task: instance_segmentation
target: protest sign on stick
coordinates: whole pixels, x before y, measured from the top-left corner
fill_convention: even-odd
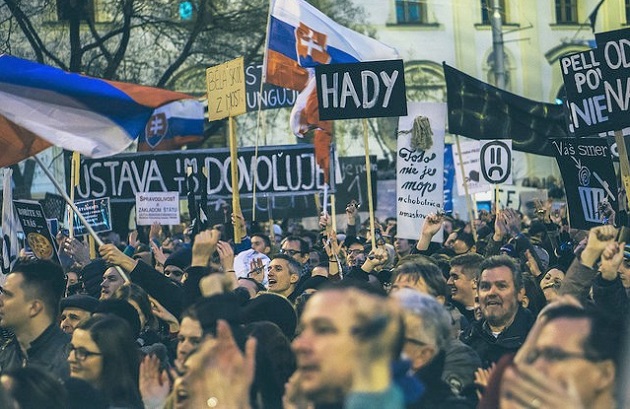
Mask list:
[[[628,97],[630,90],[630,76],[627,69],[630,58],[630,28],[596,34],[597,48],[563,57],[560,61],[567,97],[569,131],[578,136],[590,136],[602,132],[614,131],[616,141],[619,152],[621,178],[626,191],[630,191],[630,165],[623,139],[622,129],[630,124],[630,101]]]
[[[359,63],[319,65],[315,68],[319,114],[320,120],[363,118],[363,134],[366,165],[367,170],[371,168],[368,138],[369,137],[367,117],[389,117],[407,115],[405,92],[404,70],[402,60],[388,60]],[[367,172],[368,200],[370,223],[370,235],[372,239],[372,248],[376,248],[374,210],[372,188],[371,172]]]
[[[446,105],[442,103],[426,103],[410,102],[408,106],[409,115],[399,118],[398,130],[400,134],[397,139],[397,207],[397,236],[401,238],[416,240],[427,215],[443,211],[444,195],[443,191],[444,183],[444,141],[446,114]],[[412,146],[412,134],[405,131],[411,129],[416,118],[421,116],[428,118],[433,133],[432,146],[424,149]],[[432,239],[441,243],[443,233],[441,229]]]
[[[600,212],[602,202],[607,201],[616,212],[618,208],[616,179],[608,145],[605,139],[599,138],[581,138],[576,140],[559,139],[551,142],[556,152],[556,157],[564,182],[572,228],[585,229],[607,223],[606,216]]]
[[[22,226],[27,243],[35,257],[42,260],[49,260],[59,264],[57,252],[56,243],[50,232],[41,204],[35,201],[23,200],[14,200],[13,203],[15,207],[17,216]]]
[[[210,121],[228,118],[231,161],[232,199],[232,210],[236,215],[241,213],[238,183],[237,144],[233,117],[245,113],[247,108],[245,93],[244,62],[243,56],[225,63],[207,69],[206,74],[208,98],[208,112]],[[240,223],[240,218],[236,217],[234,225],[234,240],[237,244],[241,242],[243,227]]]

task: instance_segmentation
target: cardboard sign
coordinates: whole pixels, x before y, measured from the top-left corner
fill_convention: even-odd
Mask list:
[[[630,91],[628,68],[630,64],[630,28],[602,33],[596,35],[597,48],[563,57],[560,61],[567,97],[567,112],[569,119],[569,130],[577,136],[591,136],[600,132],[622,129],[630,124],[630,117],[627,113],[630,109],[630,100],[627,96]]]
[[[610,154],[610,150],[605,139],[599,138],[583,138],[576,140],[553,140],[552,144],[556,151],[556,157],[564,182],[568,205],[571,227],[579,229],[587,229],[605,223],[604,216],[599,213],[599,205],[605,200],[609,202],[614,210],[618,211],[618,198],[616,178]]]
[[[37,259],[48,260],[59,263],[55,241],[50,232],[41,204],[35,201],[21,200],[14,200],[13,202],[25,236],[27,244]]]
[[[484,180],[490,184],[512,184],[512,140],[485,140],[481,141],[480,156],[480,164],[481,174]]]
[[[399,129],[411,129],[415,118],[420,115],[428,117],[433,131],[433,146],[427,150],[417,149],[411,146],[411,133],[404,133],[399,136],[397,142],[398,147],[397,162],[397,237],[416,240],[424,222],[425,217],[430,213],[435,213],[443,210],[444,192],[444,140],[446,113],[446,104],[434,103],[409,103],[410,115],[399,118]],[[434,241],[442,242],[442,230],[433,237]]]
[[[244,63],[243,56],[207,69],[206,74],[208,101],[208,115],[210,121],[218,120],[239,115],[245,113],[247,109],[245,92]]]
[[[461,160],[458,151],[457,143],[453,145],[453,158],[455,169],[457,185],[457,191],[460,196],[464,196],[466,191],[464,185],[466,181],[469,194],[473,193],[490,191],[491,187],[481,176],[480,157],[480,151],[481,149],[479,141],[468,141],[466,142],[460,142],[461,152]],[[464,174],[462,174],[462,167],[459,163],[463,163]]]
[[[380,117],[407,116],[406,96],[404,76],[404,69],[402,60],[389,60],[360,63],[345,64],[318,65],[315,69],[320,120]]]
[[[77,208],[95,232],[106,232],[112,230],[111,214],[109,197],[104,198],[80,201],[76,201],[75,204]],[[76,214],[73,212],[74,220],[73,228],[75,236],[87,234],[88,232],[84,225]]]
[[[137,225],[151,225],[155,222],[164,225],[177,225],[180,223],[179,192],[145,192],[141,193],[136,193],[136,221]]]

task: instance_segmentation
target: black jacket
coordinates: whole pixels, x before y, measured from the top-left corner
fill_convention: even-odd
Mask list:
[[[519,306],[514,322],[495,338],[490,329],[485,319],[471,323],[460,337],[461,341],[470,346],[477,352],[481,360],[483,368],[487,368],[497,361],[505,354],[515,352],[522,346],[535,320],[535,318],[530,311]]]
[[[16,338],[10,331],[3,330],[0,336],[0,373],[24,366],[39,366],[57,378],[64,380],[69,378],[68,347],[71,337],[60,329],[59,325],[53,322],[41,335],[32,342],[25,357]]]

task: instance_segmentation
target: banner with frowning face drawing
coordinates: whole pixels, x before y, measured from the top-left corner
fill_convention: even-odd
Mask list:
[[[482,178],[488,183],[493,184],[509,185],[513,184],[512,177],[512,140],[483,140],[479,142],[481,146],[480,153],[480,166]]]
[[[551,141],[564,182],[569,212],[571,227],[579,229],[587,229],[607,222],[607,215],[600,211],[605,202],[609,203],[614,211],[618,211],[618,192],[616,178],[608,144],[603,138],[582,138],[569,140],[565,139]]]

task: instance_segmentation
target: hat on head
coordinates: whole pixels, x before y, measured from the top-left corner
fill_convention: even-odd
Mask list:
[[[141,324],[138,312],[130,303],[124,300],[114,299],[108,299],[99,301],[98,305],[93,314],[103,313],[104,314],[113,314],[125,320],[129,325],[133,333],[134,339],[140,334],[141,328]]]
[[[260,321],[269,321],[275,323],[289,340],[293,339],[297,325],[297,314],[290,301],[286,298],[280,295],[272,293],[260,293],[258,296],[248,301],[245,305],[243,310],[244,320],[245,324]]]
[[[104,260],[99,258],[92,261],[83,267],[84,268],[80,271],[80,275],[83,281],[85,290],[86,290],[87,294],[95,298],[99,298],[101,291],[100,285],[103,279],[103,273],[107,270],[108,266]]]
[[[297,288],[296,293],[300,294],[307,290],[311,289],[316,290],[329,281],[328,277],[326,277],[319,275],[315,275],[317,276],[312,276],[307,279]]]
[[[192,250],[186,247],[176,251],[169,256],[164,263],[164,267],[168,266],[173,265],[180,268],[180,269],[184,270],[190,266],[192,262]]]
[[[60,310],[62,311],[67,308],[77,308],[92,313],[95,311],[100,301],[94,297],[88,295],[82,294],[76,294],[62,299],[60,303]]]

